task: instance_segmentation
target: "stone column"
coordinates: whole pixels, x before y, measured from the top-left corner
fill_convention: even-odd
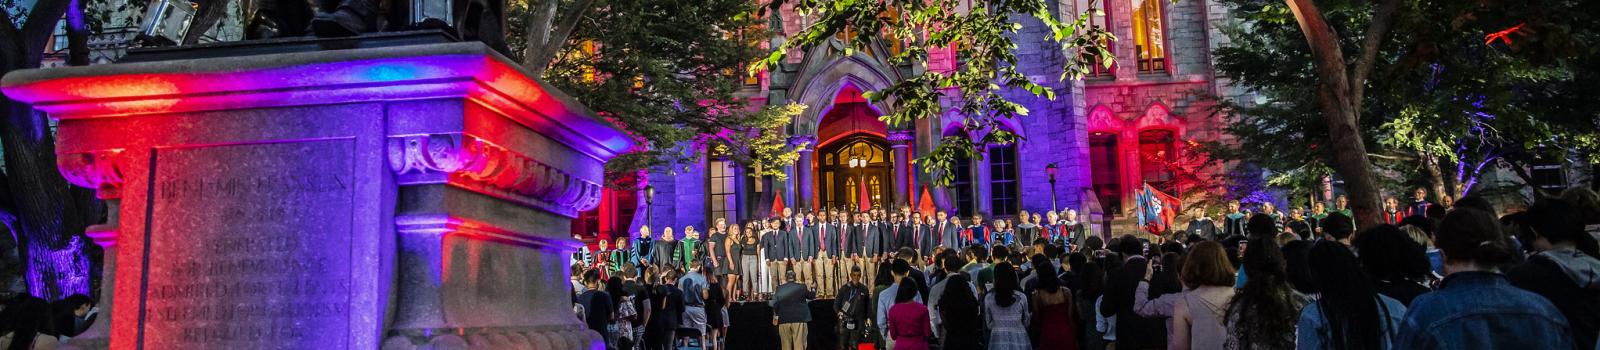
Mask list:
[[[63,176],[71,183],[78,186],[95,189],[98,198],[104,200],[107,206],[107,222],[87,227],[85,234],[103,248],[101,287],[97,304],[100,311],[95,321],[87,330],[69,340],[61,349],[104,349],[110,346],[117,254],[116,244],[120,228],[121,189],[124,181],[122,176],[125,159],[123,148],[57,155],[57,162]]]
[[[980,213],[987,219],[992,219],[993,211],[992,205],[991,164],[987,145],[980,145],[977,147],[980,158],[975,160],[974,169],[975,176],[973,186],[975,186],[976,202],[975,210]]]
[[[794,136],[789,139],[790,145],[797,148],[798,159],[794,167],[794,177],[795,187],[794,205],[799,209],[811,210],[815,201],[814,194],[814,154],[816,141],[814,136],[804,135],[802,136]]]
[[[914,133],[909,130],[893,130],[886,136],[894,154],[893,175],[893,206],[908,205],[909,201],[908,193],[910,168],[910,159],[912,155],[909,148],[914,140]]]

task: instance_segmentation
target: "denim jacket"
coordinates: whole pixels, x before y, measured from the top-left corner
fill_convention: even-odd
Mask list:
[[[1321,309],[1322,305],[1316,302],[1311,302],[1305,307],[1301,314],[1297,328],[1296,348],[1301,350],[1316,349],[1333,349],[1332,328]],[[1380,294],[1378,297],[1381,302],[1378,314],[1382,322],[1379,329],[1384,333],[1380,342],[1383,350],[1393,349],[1391,339],[1395,334],[1406,311],[1405,306],[1395,299]]]
[[[1395,349],[1573,349],[1575,345],[1567,320],[1551,303],[1539,295],[1511,286],[1503,274],[1488,272],[1458,272],[1448,276],[1442,281],[1440,290],[1418,296],[1411,305],[1393,344]]]

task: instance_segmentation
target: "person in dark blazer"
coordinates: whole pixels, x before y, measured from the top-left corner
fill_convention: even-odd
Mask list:
[[[814,297],[814,293],[798,282],[796,276],[793,271],[788,271],[785,276],[786,283],[777,287],[773,298],[769,303],[773,310],[773,324],[779,328],[781,350],[805,350],[807,337],[807,323],[811,321],[810,309],[808,303]]]
[[[938,246],[938,232],[934,230],[933,217],[924,217],[916,223],[917,248],[920,255],[924,257],[931,256],[935,246]]]
[[[939,237],[939,244],[951,249],[960,249],[960,233],[961,227],[959,221],[949,217],[945,211],[938,211],[935,216],[935,222],[933,231],[938,233]]]

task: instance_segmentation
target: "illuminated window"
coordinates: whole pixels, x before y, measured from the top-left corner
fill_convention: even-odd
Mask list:
[[[1003,146],[997,146],[989,148],[991,182],[991,197],[992,215],[997,217],[1017,215],[1019,207],[1018,167],[1016,143]]]
[[[1166,66],[1164,46],[1164,30],[1162,14],[1162,0],[1130,0],[1133,10],[1131,15],[1136,58],[1139,72],[1159,72],[1166,71]]]
[[[737,172],[734,167],[734,163],[727,159],[727,147],[719,145],[713,148],[707,171],[709,183],[707,188],[708,202],[708,215],[707,222],[715,222],[716,218],[726,219],[731,222],[736,221],[737,209]]]
[[[1090,17],[1090,25],[1102,29],[1109,30],[1107,12],[1103,10],[1103,3],[1099,0],[1077,0],[1077,9],[1081,12],[1079,13],[1093,11],[1096,13]],[[1100,60],[1099,57],[1085,52],[1085,55],[1094,56],[1092,61],[1097,63],[1090,66],[1089,76],[1107,76],[1113,73],[1114,66],[1109,67],[1099,64]],[[1114,42],[1107,42],[1103,44],[1110,50]]]
[[[1096,132],[1090,134],[1090,164],[1093,189],[1105,213],[1121,213],[1121,180],[1119,176],[1120,165],[1116,156],[1117,144],[1117,135],[1109,132]]]

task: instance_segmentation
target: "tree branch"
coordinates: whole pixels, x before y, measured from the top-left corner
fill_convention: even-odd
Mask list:
[[[41,0],[36,2],[19,32],[23,45],[22,50],[25,54],[26,59],[22,64],[22,68],[36,68],[42,61],[45,47],[54,31],[55,26],[68,9],[69,1],[59,0]]]
[[[1377,57],[1387,32],[1393,24],[1399,6],[1400,0],[1383,0],[1368,27],[1362,41],[1360,55],[1354,65],[1352,72],[1349,77],[1351,89],[1351,103],[1359,104],[1364,96],[1364,82],[1370,72],[1375,65]],[[1359,109],[1359,105],[1352,107]]]
[[[225,14],[230,0],[210,0],[201,2],[200,3],[199,13],[193,19],[189,28],[183,35],[181,45],[192,45],[197,44],[200,38],[220,21]]]
[[[594,4],[595,0],[577,0],[557,24],[544,43],[540,44],[540,48],[536,56],[525,58],[529,60],[525,66],[536,76],[542,75],[543,71],[548,67],[549,63],[556,53],[564,44],[579,22]],[[529,47],[533,47],[535,43],[530,43]]]

